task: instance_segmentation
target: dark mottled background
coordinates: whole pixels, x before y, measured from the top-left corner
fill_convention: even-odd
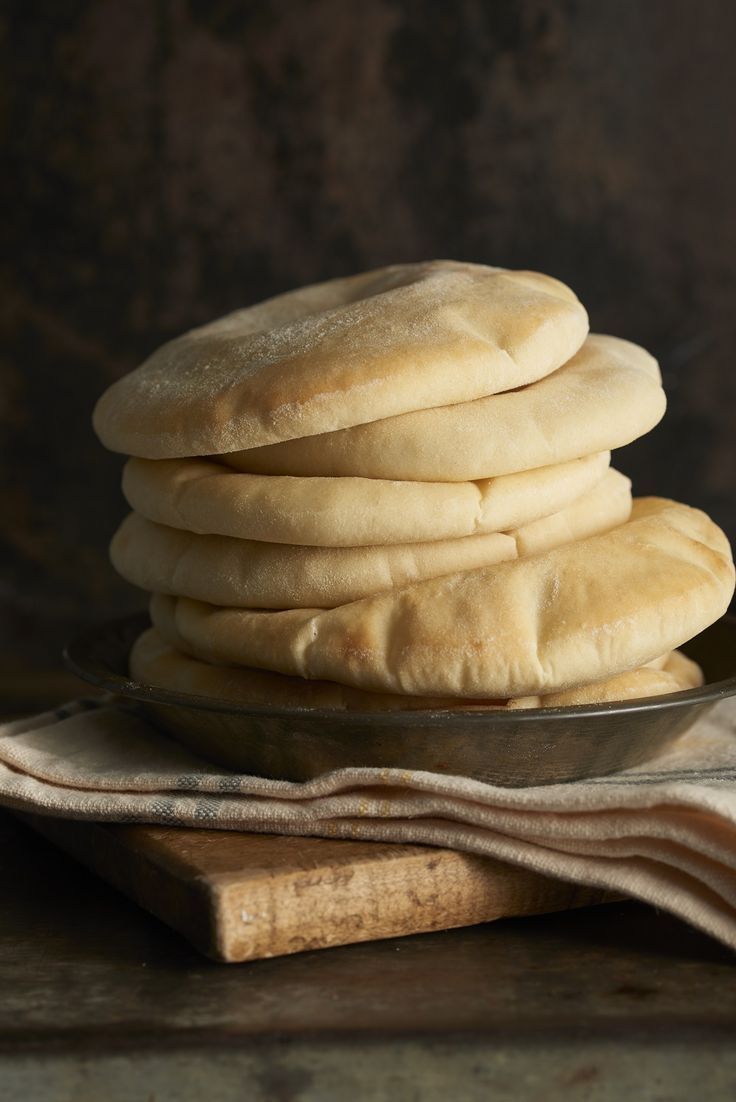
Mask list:
[[[393,261],[442,256],[543,269],[571,282],[589,308],[594,326],[644,343],[662,361],[671,405],[663,426],[617,459],[642,492],[656,491],[705,506],[736,538],[736,321],[736,150],[735,4],[729,0],[347,0],[67,0],[59,4],[6,0],[2,7],[3,249],[2,276],[2,644],[17,661],[51,665],[63,638],[76,624],[142,604],[106,565],[106,543],[124,508],[117,489],[120,460],[101,451],[88,425],[97,393],[165,338],[214,315],[298,284]]]

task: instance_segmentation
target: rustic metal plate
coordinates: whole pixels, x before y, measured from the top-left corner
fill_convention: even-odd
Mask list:
[[[150,624],[147,614],[139,614],[88,628],[67,645],[65,659],[70,669],[83,679],[131,702],[155,723],[205,757],[237,771],[299,781],[345,766],[376,766],[462,775],[505,786],[557,783],[610,773],[650,760],[685,731],[720,700],[736,693],[736,617],[725,616],[681,649],[701,664],[707,680],[705,686],[668,695],[623,702],[547,709],[478,712],[446,711],[377,712],[365,713],[309,708],[253,706],[166,690],[134,682],[127,675],[129,650],[134,639]]]

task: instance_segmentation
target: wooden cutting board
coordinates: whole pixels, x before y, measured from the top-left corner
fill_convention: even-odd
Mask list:
[[[476,924],[504,917],[543,913],[609,901],[613,897],[600,891],[563,883],[489,859],[431,847],[173,828],[86,823],[23,815],[23,820],[184,935],[201,951],[219,961],[239,962],[326,947]]]

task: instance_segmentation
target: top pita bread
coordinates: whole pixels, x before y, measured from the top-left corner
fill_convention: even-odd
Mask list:
[[[334,432],[222,457],[223,461],[241,471],[273,475],[346,476],[427,481],[472,481],[560,463],[586,455],[623,446],[650,430],[661,418],[667,405],[657,363],[646,351],[633,343],[608,336],[591,335],[573,358],[554,373],[520,389],[459,404],[423,410]]]
[[[234,313],[188,333],[160,348],[138,369],[113,384],[101,397],[94,412],[94,426],[102,442],[113,450],[148,458],[171,458],[228,452],[325,432],[429,407],[467,401],[522,385],[554,371],[578,350],[588,330],[587,314],[569,287],[545,275],[447,261],[393,266],[296,290]]]
[[[186,599],[155,596],[150,607],[154,625],[170,645],[205,661],[258,667],[297,676],[333,681],[375,691],[415,695],[506,698],[550,693],[596,681],[641,666],[699,633],[726,610],[734,588],[734,568],[727,539],[704,513],[674,502],[649,497],[635,502],[631,521],[609,531],[528,558],[433,579],[326,611],[303,609],[274,612],[219,608]]]

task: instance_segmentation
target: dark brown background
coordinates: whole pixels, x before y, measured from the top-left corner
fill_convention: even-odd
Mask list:
[[[707,507],[735,538],[736,154],[735,4],[726,0],[281,0],[242,3],[207,0],[74,0],[59,4],[17,0],[3,4],[1,101],[5,162],[2,385],[3,642],[18,659],[50,664],[73,625],[143,603],[112,576],[105,546],[124,506],[117,490],[120,460],[101,451],[88,425],[97,393],[165,338],[215,315],[297,284],[394,261],[440,256],[543,269],[569,281],[589,308],[594,327],[643,342],[661,359],[671,403],[665,423],[617,458],[640,492],[655,491]]]

